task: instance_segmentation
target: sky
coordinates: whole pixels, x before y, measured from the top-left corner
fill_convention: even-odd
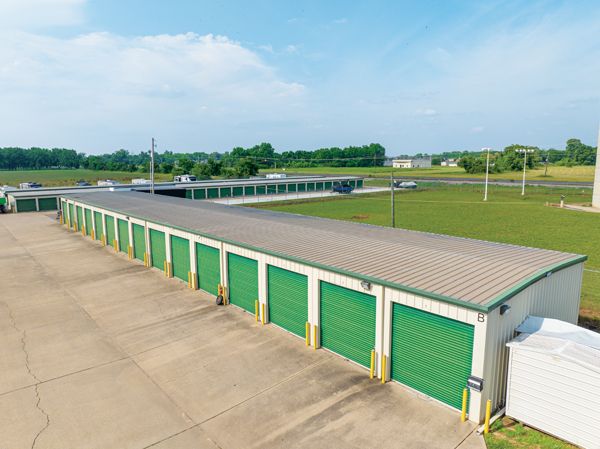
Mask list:
[[[381,143],[389,156],[450,151],[477,151],[486,146],[498,151],[513,143],[563,149],[567,140],[575,137],[590,145],[597,145],[600,116],[600,2],[589,0],[567,1],[477,1],[461,0],[306,2],[257,1],[127,0],[1,0],[0,5],[0,147],[72,148],[87,155],[109,153],[123,148],[135,153],[149,150],[154,136],[160,152],[224,152],[238,146],[246,148],[268,141],[278,152]]]

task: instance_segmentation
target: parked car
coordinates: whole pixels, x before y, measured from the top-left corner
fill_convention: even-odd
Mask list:
[[[42,188],[42,184],[41,184],[34,182],[27,182],[25,183],[21,183],[20,186],[21,189],[29,189]]]
[[[179,175],[174,177],[174,182],[193,182],[197,181],[197,177],[193,175],[186,174],[184,175]]]
[[[346,193],[350,193],[355,189],[347,183],[338,183],[332,186],[332,191],[336,193],[340,193],[342,194]]]
[[[83,186],[91,186],[91,184],[84,181],[78,181],[76,184],[76,186],[80,187]]]

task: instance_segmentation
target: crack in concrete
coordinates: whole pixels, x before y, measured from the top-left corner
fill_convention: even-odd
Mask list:
[[[46,424],[38,433],[34,439],[31,447],[32,449],[34,448],[38,438],[49,426],[50,423],[49,416],[40,406],[41,397],[39,396],[38,387],[39,384],[35,384],[35,389],[36,395],[38,399],[36,406],[42,413],[46,418]]]
[[[25,366],[30,376],[32,376],[37,382],[34,387],[37,399],[36,406],[40,411],[46,418],[46,424],[38,433],[33,440],[31,448],[33,449],[39,436],[47,429],[50,423],[49,416],[40,406],[41,398],[39,394],[38,387],[41,381],[31,370],[29,366],[29,356],[27,351],[25,342],[26,336],[26,331],[19,329],[16,323],[12,314],[12,310],[9,305],[5,303],[7,308],[9,309],[9,316],[14,328],[23,335],[21,341],[22,345],[22,349],[25,355]]]

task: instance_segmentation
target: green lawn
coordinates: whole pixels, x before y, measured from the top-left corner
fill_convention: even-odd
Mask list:
[[[342,174],[366,176],[388,176],[393,169],[395,176],[445,178],[470,178],[485,179],[485,174],[469,174],[463,169],[459,167],[447,167],[436,166],[429,168],[417,168],[413,169],[385,167],[377,167],[374,172],[374,167],[351,167],[347,168],[325,167],[294,169],[286,169],[285,174],[303,173],[308,174],[333,174],[338,175]],[[578,166],[572,167],[548,166],[548,177],[544,177],[545,167],[526,171],[526,180],[573,182],[593,182],[595,166]],[[516,181],[522,180],[523,172],[509,172],[511,173],[491,174],[488,179],[512,179]],[[273,172],[273,170],[260,170],[266,173]]]
[[[149,179],[149,174],[145,173],[112,172],[108,171],[96,171],[80,169],[70,170],[58,170],[36,170],[16,171],[0,170],[0,186],[7,185],[15,187],[19,187],[19,183],[31,181],[40,183],[45,187],[74,186],[77,181],[83,180],[93,185],[97,185],[97,181],[109,179],[124,182],[130,181],[131,179],[144,178]],[[171,175],[155,174],[155,181],[171,181]]]
[[[496,420],[491,427],[490,433],[485,436],[486,445],[488,449],[518,449],[525,448],[548,449],[575,449],[577,447],[557,439],[533,429],[525,427],[508,418]]]
[[[481,192],[434,190],[432,191],[410,192],[396,195],[395,205],[396,213],[396,227],[413,230],[568,252],[588,255],[587,269],[600,271],[600,247],[596,241],[600,227],[600,214],[575,211],[545,206],[546,201],[556,203],[556,195],[527,195],[500,193],[490,194],[488,203],[483,202]],[[268,208],[278,211],[386,226],[391,226],[389,193],[365,198],[338,197],[332,201],[318,201],[287,205],[277,205]],[[594,329],[600,324],[600,273],[584,272],[580,312],[580,323]],[[578,197],[566,197],[567,202],[578,202]]]

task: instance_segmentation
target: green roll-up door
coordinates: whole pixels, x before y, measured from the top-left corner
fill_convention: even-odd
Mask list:
[[[308,320],[308,280],[307,276],[269,265],[268,274],[269,320],[275,324],[297,335],[304,337],[306,330],[306,323]]]
[[[266,190],[264,185],[261,185],[256,187],[256,194],[258,195],[265,194],[265,192]]]
[[[237,187],[233,187],[233,195],[234,197],[239,196],[243,196],[244,192],[243,186],[239,186]]]
[[[211,188],[207,189],[207,197],[210,198],[218,198],[219,196],[219,192],[218,188]]]
[[[92,236],[91,235],[93,228],[92,215],[92,211],[88,209],[85,209],[85,213],[86,233],[87,235]]]
[[[328,190],[332,188],[332,182],[325,182],[325,189]]]
[[[314,191],[315,189],[315,183],[307,183],[307,190],[310,191]]]
[[[84,224],[83,215],[83,211],[82,207],[78,206],[76,206],[77,218],[77,231],[81,231]]]
[[[71,203],[67,203],[69,204],[68,209],[69,207],[69,213],[70,225],[73,226],[74,216],[73,208],[73,204]]]
[[[2,205],[6,204],[6,198],[2,197],[0,199],[0,205]]]
[[[21,200],[16,200],[17,206],[17,211],[20,212],[25,212],[36,211],[37,209],[36,204],[36,200],[34,199],[19,199]]]
[[[286,185],[284,184],[278,184],[277,187],[277,193],[286,193]]]
[[[57,199],[58,198],[55,197],[51,198],[40,198],[38,199],[39,209],[40,211],[44,211],[57,210]]]
[[[154,267],[159,269],[164,272],[164,264],[166,260],[166,254],[165,235],[163,232],[152,229],[150,229],[150,234],[151,254],[153,268]]]
[[[175,236],[171,236],[172,266],[173,272],[173,276],[182,280],[188,282],[188,273],[191,269],[190,264],[190,253],[189,240]]]
[[[231,303],[251,312],[255,313],[255,302],[258,298],[258,262],[254,260],[237,255],[228,253],[229,294],[229,298]]]
[[[466,386],[468,377],[471,373],[474,330],[474,326],[417,309],[394,303],[393,308],[391,368],[391,378],[457,409],[461,409],[463,390]]]
[[[129,237],[128,222],[124,220],[118,219],[119,242],[119,251],[127,253],[128,251],[127,247],[129,246]]]
[[[220,197],[231,197],[231,188],[229,187],[225,188],[220,188]]]
[[[357,180],[357,188],[362,188],[363,186],[363,180]]]
[[[113,245],[114,247],[113,242],[115,238],[115,228],[114,217],[107,215],[106,216],[106,244],[112,247]]]
[[[354,180],[350,180],[349,183],[350,186],[352,187],[356,187],[356,181]]]
[[[276,194],[277,192],[277,185],[272,184],[268,184],[270,185],[267,185],[267,194]]]
[[[205,199],[206,197],[206,190],[204,189],[195,189],[194,192],[194,199]]]
[[[320,285],[321,299],[321,345],[325,348],[335,352],[366,367],[370,367],[371,352],[375,345],[376,321],[376,297],[321,281]]]
[[[316,183],[316,190],[321,191],[319,190],[323,190],[323,182],[318,182],[320,183]]]
[[[244,192],[245,196],[252,196],[255,194],[255,190],[254,186],[245,186],[244,189],[245,190]]]
[[[220,258],[219,249],[198,243],[196,242],[197,256],[198,287],[203,290],[216,296],[218,295],[218,286],[221,282],[220,277]]]
[[[297,186],[298,192],[304,192],[306,189],[306,184],[302,183],[299,183]]]
[[[134,257],[139,260],[144,260],[144,253],[146,252],[145,235],[145,229],[142,225],[133,224]]]
[[[186,189],[186,199],[192,199],[193,191],[194,190],[188,189]]]
[[[96,229],[95,237],[97,241],[102,239],[102,234],[104,234],[104,232],[102,220],[102,214],[98,212],[94,212],[94,217]]]
[[[67,225],[68,211],[68,207],[66,202],[65,201],[61,201],[63,220],[63,224]]]
[[[287,191],[290,192],[296,192],[296,184],[288,184],[287,187]]]

